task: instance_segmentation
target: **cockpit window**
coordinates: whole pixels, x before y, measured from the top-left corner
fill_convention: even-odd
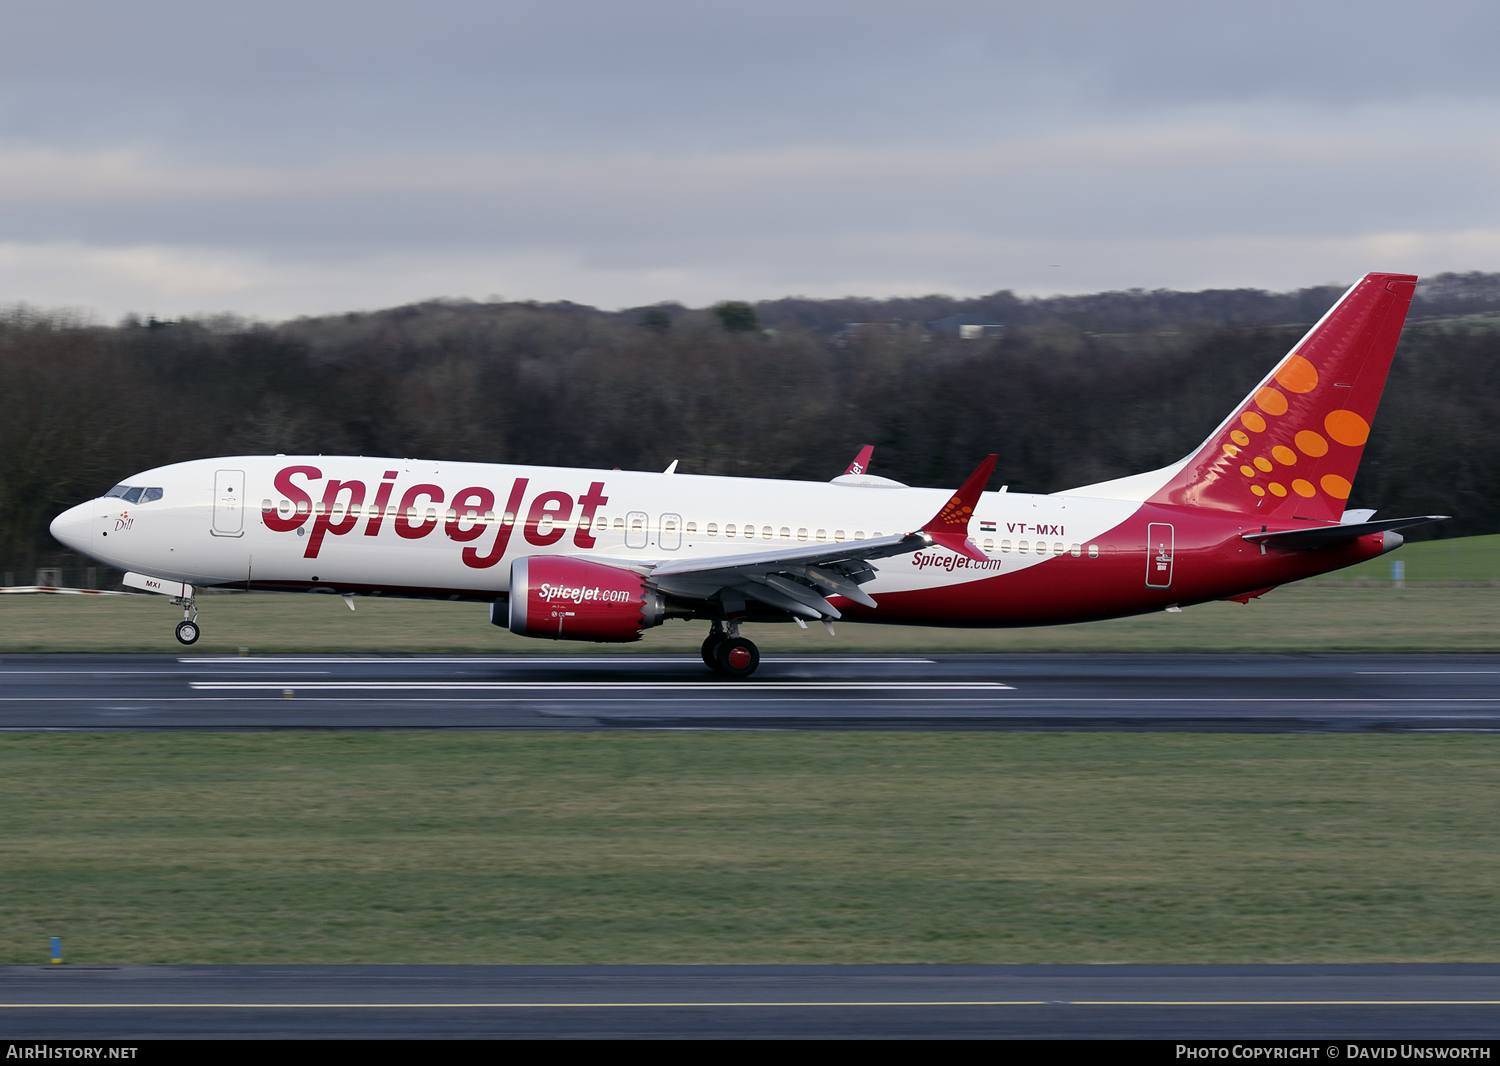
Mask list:
[[[138,487],[122,484],[116,486],[105,494],[105,498],[120,498],[131,504],[142,504],[152,502],[163,498],[163,489],[159,487]]]

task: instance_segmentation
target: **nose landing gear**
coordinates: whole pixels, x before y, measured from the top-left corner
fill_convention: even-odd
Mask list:
[[[197,614],[194,596],[173,599],[172,603],[183,607],[183,620],[177,626],[175,632],[176,639],[184,645],[191,645],[197,642],[201,634],[200,630],[196,622]]]
[[[713,622],[708,636],[702,646],[702,656],[705,664],[716,671],[735,678],[744,678],[753,674],[759,665],[760,657],[757,646],[751,641],[740,636],[737,622],[728,623],[728,633],[723,632],[718,622]]]

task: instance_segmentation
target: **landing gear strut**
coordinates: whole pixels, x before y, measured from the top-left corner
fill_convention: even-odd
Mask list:
[[[757,646],[751,641],[739,635],[737,622],[727,623],[728,634],[721,631],[719,623],[714,622],[702,649],[704,661],[713,669],[734,678],[744,678],[753,674],[759,665],[760,657]]]
[[[176,640],[185,645],[192,645],[199,639],[201,632],[196,622],[197,612],[194,597],[188,597],[173,600],[174,605],[179,604],[183,607],[183,620],[177,626],[175,632]]]

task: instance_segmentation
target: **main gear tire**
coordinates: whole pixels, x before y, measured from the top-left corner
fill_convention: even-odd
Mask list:
[[[760,657],[757,646],[750,640],[740,637],[726,639],[717,647],[715,655],[720,672],[734,678],[745,678],[753,674],[759,665]]]
[[[719,647],[727,638],[722,632],[711,632],[704,641],[701,648],[701,656],[706,666],[716,671],[720,671],[720,666],[717,660],[717,651]]]
[[[185,645],[191,645],[197,642],[200,636],[200,630],[195,621],[184,620],[177,625],[175,633],[177,641]]]

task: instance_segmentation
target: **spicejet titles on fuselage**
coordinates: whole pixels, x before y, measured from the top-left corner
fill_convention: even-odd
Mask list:
[[[404,491],[397,506],[390,505],[398,472],[385,470],[368,510],[364,506],[368,489],[364,481],[328,479],[319,506],[315,508],[309,493],[293,480],[300,477],[311,484],[324,479],[321,469],[308,465],[294,465],[277,472],[273,482],[290,514],[275,506],[262,514],[266,526],[276,532],[292,532],[314,518],[304,557],[317,558],[326,537],[353,533],[361,520],[365,521],[364,536],[378,536],[387,517],[398,537],[414,541],[432,534],[439,521],[437,504],[452,514],[443,523],[447,537],[457,543],[477,542],[493,524],[496,536],[490,545],[465,546],[461,555],[466,566],[478,569],[491,568],[503,558],[529,485],[529,478],[515,477],[502,512],[496,512],[497,493],[485,486],[467,486],[448,497],[442,487],[429,483],[414,484]],[[574,499],[568,492],[549,490],[536,494],[523,522],[523,537],[530,544],[544,548],[561,540],[573,515]],[[577,498],[579,512],[572,542],[579,548],[593,548],[597,542],[590,532],[597,509],[608,503],[603,482],[592,482],[587,492]]]

